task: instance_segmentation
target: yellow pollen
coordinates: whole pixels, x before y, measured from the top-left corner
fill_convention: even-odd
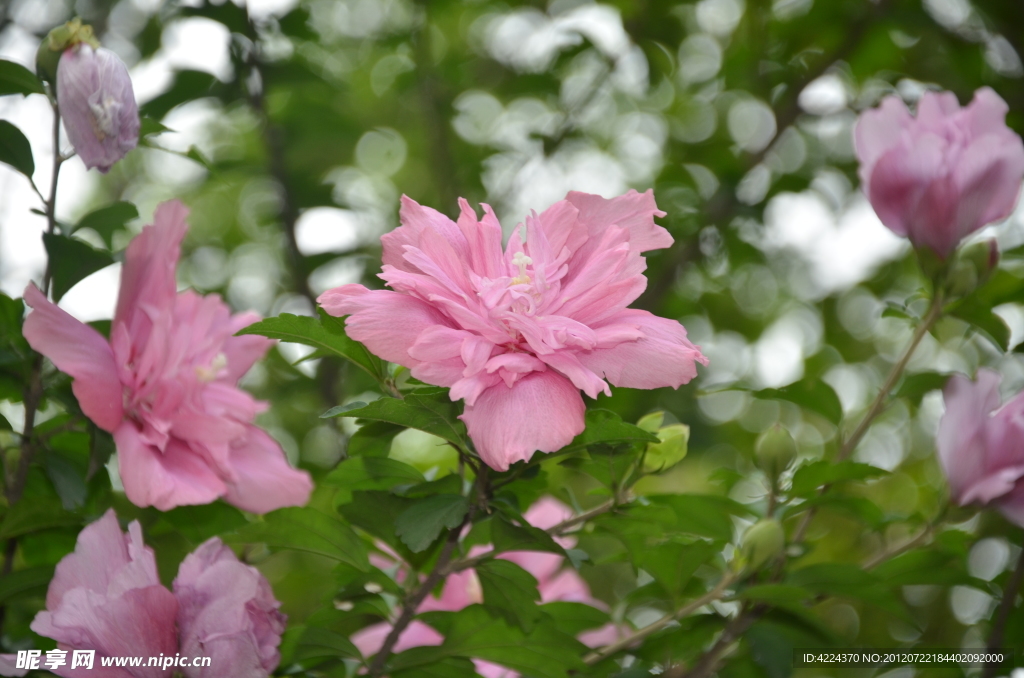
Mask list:
[[[522,252],[517,252],[513,257],[512,264],[518,266],[520,274],[512,279],[511,284],[515,285],[522,284],[528,284],[531,280],[526,271],[526,266],[533,263],[531,258]]]
[[[215,380],[218,376],[219,372],[227,366],[227,359],[224,353],[218,353],[211,362],[210,366],[195,366],[195,372],[198,379],[202,382],[210,382]]]

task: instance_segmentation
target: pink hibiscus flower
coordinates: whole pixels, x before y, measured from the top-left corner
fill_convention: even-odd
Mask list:
[[[482,221],[463,199],[458,223],[404,196],[400,215],[402,226],[382,237],[384,266],[380,276],[393,290],[370,290],[356,283],[326,291],[318,300],[330,315],[346,316],[347,333],[384,359],[408,367],[418,380],[449,388],[452,400],[465,399],[464,422],[480,456],[492,468],[503,471],[516,461],[529,459],[535,451],[555,452],[583,431],[585,408],[580,389],[592,398],[611,393],[607,384],[637,388],[677,387],[696,377],[696,363],[708,363],[678,322],[628,307],[646,288],[644,251],[667,247],[673,242],[668,232],[654,223],[653,216],[661,216],[651,193],[630,192],[613,200],[576,192],[526,221],[525,234],[518,226],[503,251],[501,227],[489,206]]]
[[[117,446],[120,475],[128,498],[137,505],[167,510],[180,505],[210,503],[220,496],[241,509],[259,513],[306,502],[313,486],[308,474],[290,467],[280,446],[265,432],[250,422],[266,406],[235,386],[238,380],[273,343],[259,336],[234,337],[235,332],[259,319],[253,312],[233,315],[217,295],[202,296],[192,291],[176,292],[175,272],[188,211],[179,201],[159,205],[154,223],[133,239],[126,251],[117,306],[108,341],[99,333],[53,304],[31,283],[25,291],[25,302],[34,309],[25,320],[23,333],[30,345],[75,379],[72,388],[84,413],[99,427],[113,434]]]

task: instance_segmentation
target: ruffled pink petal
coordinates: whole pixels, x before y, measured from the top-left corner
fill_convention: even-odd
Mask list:
[[[697,374],[696,363],[707,365],[708,359],[700,353],[700,349],[688,340],[685,328],[676,321],[659,317],[640,309],[625,309],[608,320],[609,324],[634,324],[644,334],[644,338],[631,342],[625,342],[610,348],[577,353],[580,362],[595,373],[609,380],[613,385],[634,388],[652,389],[668,386],[675,388],[692,380]]]
[[[163,452],[143,441],[135,424],[126,421],[113,433],[117,448],[120,476],[129,500],[140,507],[153,506],[160,510],[165,511],[178,506],[210,503],[226,493],[227,488],[205,460],[180,441],[172,438]]]
[[[1021,179],[1024,175],[1024,144],[1017,135],[1009,132],[1004,134],[990,134],[975,141],[963,153],[953,171],[953,182],[956,186],[960,200],[957,206],[958,240],[990,223],[1004,219],[1012,213],[1021,192]]]
[[[484,391],[473,406],[467,406],[461,418],[464,422],[480,456],[491,468],[504,472],[513,462],[530,459],[535,451],[553,452],[562,448],[584,429],[584,404],[578,390],[564,377],[550,371],[530,373],[519,380],[510,388],[501,383]]]
[[[921,97],[918,103],[916,117],[920,127],[936,131],[941,131],[948,118],[960,112],[959,101],[954,93],[947,91],[938,92],[934,91],[926,91]]]
[[[309,474],[290,466],[280,445],[264,431],[258,427],[249,425],[247,435],[243,441],[232,444],[230,462],[237,477],[236,481],[227,483],[226,501],[244,510],[255,513],[263,513],[289,506],[302,506],[306,504],[313,487]]]
[[[237,382],[252,366],[256,362],[261,359],[274,344],[274,340],[256,335],[245,335],[241,336],[232,336],[226,339],[223,345],[223,352],[227,360],[227,372],[225,379],[232,383]],[[235,314],[231,319],[231,334],[232,334],[262,319],[258,314],[249,312]]]
[[[963,111],[964,122],[972,137],[976,138],[1005,129],[1005,118],[1010,106],[993,90],[987,86],[978,89],[974,94],[972,101]]]
[[[502,250],[502,228],[489,205],[482,205],[486,216],[478,221],[475,213],[465,199],[459,198],[460,214],[457,225],[466,240],[469,253],[468,266],[479,275],[489,279],[504,276]]]
[[[336,316],[349,316],[346,320],[346,331],[350,337],[365,344],[376,355],[386,360],[412,368],[420,362],[409,354],[409,350],[425,330],[438,325],[451,326],[450,322],[435,308],[423,301],[401,293],[385,290],[371,291],[360,285],[350,284],[324,292],[318,299],[318,303],[330,314]]]
[[[642,194],[632,190],[621,196],[609,199],[596,195],[577,192],[570,192],[565,199],[579,210],[578,220],[586,227],[590,238],[600,237],[603,230],[612,225],[625,229],[629,232],[630,250],[639,252],[670,247],[674,241],[667,230],[655,224],[653,220],[654,216],[661,217],[667,214],[657,208],[654,198],[653,191],[649,189]]]
[[[885,97],[878,108],[865,111],[860,115],[854,129],[854,137],[856,154],[860,164],[859,172],[862,184],[868,187],[873,169],[879,159],[898,144],[905,130],[911,126],[914,120],[903,101],[896,95]]]
[[[383,253],[382,257],[383,263],[405,271],[418,271],[416,267],[408,262],[405,257],[407,246],[419,248],[424,233],[431,232],[441,235],[465,260],[469,255],[469,246],[458,226],[447,217],[434,209],[421,205],[407,196],[402,195],[399,217],[402,226],[382,236]]]
[[[940,422],[937,437],[938,456],[950,485],[952,499],[961,505],[979,499],[983,493],[988,501],[1013,489],[1013,481],[1007,477],[1000,487],[980,483],[991,476],[992,469],[987,468],[986,460],[985,429],[992,414],[1000,405],[999,384],[1001,379],[998,373],[986,369],[978,370],[977,381],[973,382],[964,375],[956,374],[950,378],[944,389],[946,411]],[[984,492],[970,492],[975,487],[984,488]]]
[[[155,212],[153,225],[148,226],[130,242],[126,250],[121,276],[120,290],[113,325],[125,323],[133,328],[132,333],[137,339],[139,329],[134,328],[133,323],[137,316],[146,326],[145,313],[139,313],[143,308],[169,310],[173,308],[177,289],[175,271],[180,255],[180,246],[188,227],[187,222],[189,211],[180,201],[173,200],[159,204]]]
[[[23,334],[33,349],[48,357],[59,369],[74,378],[72,389],[84,413],[103,430],[113,432],[123,420],[123,387],[118,377],[118,371],[110,345],[96,330],[80,322],[49,301],[31,282],[23,293],[26,303],[34,309],[24,321]]]

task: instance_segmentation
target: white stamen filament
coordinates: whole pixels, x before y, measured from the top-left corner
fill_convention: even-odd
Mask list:
[[[210,366],[196,366],[195,371],[198,379],[202,382],[210,382],[216,379],[221,371],[227,367],[227,359],[224,353],[218,353],[211,362]]]
[[[533,263],[532,259],[520,251],[513,255],[512,264],[519,268],[519,275],[512,279],[511,284],[515,285],[522,284],[528,284],[531,280],[526,271],[526,266],[527,266]]]

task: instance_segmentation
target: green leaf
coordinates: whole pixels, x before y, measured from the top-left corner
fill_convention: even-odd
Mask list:
[[[28,177],[32,177],[35,168],[31,146],[28,140],[18,128],[6,120],[0,120],[0,162],[4,162]]]
[[[426,665],[421,665],[406,669],[394,671],[390,674],[392,678],[478,678],[473,662],[469,658],[459,657],[446,657]]]
[[[887,584],[874,573],[864,570],[861,566],[851,563],[817,563],[789,573],[785,583],[809,590],[815,593],[842,597],[869,602],[901,618],[907,618],[907,610],[893,595]]]
[[[825,381],[802,381],[778,389],[772,388],[752,392],[755,397],[763,399],[779,399],[794,403],[805,409],[819,414],[832,423],[838,425],[843,417],[842,405],[834,390]]]
[[[54,497],[53,501],[37,501],[30,498],[20,501],[8,508],[0,527],[0,540],[57,527],[61,527],[81,524],[81,518],[63,509],[60,502]],[[51,488],[49,495],[53,496]]]
[[[316,554],[347,563],[363,571],[370,569],[365,544],[352,530],[349,526],[312,508],[289,507],[277,510],[265,515],[261,521],[250,523],[239,529],[231,540],[246,543],[266,543],[269,547],[292,549]]]
[[[12,572],[0,578],[0,605],[5,604],[7,600],[22,593],[36,589],[44,589],[53,577],[54,566],[38,566]]]
[[[461,495],[438,494],[416,502],[398,516],[395,525],[395,534],[415,553],[423,551],[439,536],[443,528],[454,529],[460,525],[469,508],[469,501]]]
[[[308,659],[330,657],[341,657],[360,658],[361,654],[354,644],[346,637],[332,630],[318,626],[306,626],[303,630],[292,657],[293,661],[300,661]]]
[[[173,131],[154,118],[143,116],[140,120],[140,126],[139,137],[142,138],[160,134],[164,132]]]
[[[947,586],[976,584],[975,580],[963,569],[961,561],[952,554],[930,549],[921,549],[907,552],[882,563],[873,569],[872,573],[886,582],[889,586],[920,585],[936,585]]]
[[[1009,350],[1010,331],[1004,320],[992,311],[990,306],[972,303],[964,303],[956,306],[949,314],[970,324],[972,328],[1005,352]]]
[[[88,228],[99,234],[109,248],[113,249],[112,238],[115,231],[124,229],[126,223],[139,216],[137,209],[131,202],[118,202],[91,212],[82,218],[74,227],[72,232],[82,228]]]
[[[53,274],[53,293],[54,301],[58,301],[77,283],[89,275],[114,263],[110,254],[94,248],[81,240],[51,233],[43,233],[43,239],[51,264],[50,268]]]
[[[329,315],[320,310],[318,317],[298,316],[287,313],[260,321],[240,330],[237,335],[255,334],[278,340],[306,345],[349,360],[366,371],[379,382],[383,382],[386,374],[384,363],[370,352],[360,343],[348,337],[342,320]]]
[[[327,417],[341,416],[387,422],[408,428],[418,429],[445,439],[463,449],[467,447],[465,425],[457,418],[461,409],[461,403],[453,403],[448,396],[448,389],[426,389],[408,394],[404,399],[384,397],[359,407],[354,402],[341,412],[337,407],[321,416]]]
[[[45,93],[43,84],[37,76],[28,69],[21,65],[11,61],[0,59],[0,96],[14,94],[20,94]]]
[[[656,435],[628,422],[623,421],[620,416],[610,411],[602,409],[591,409],[586,411],[585,418],[585,429],[559,452],[569,452],[581,450],[596,444],[610,445],[659,443],[660,439]]]
[[[764,584],[749,587],[737,593],[735,598],[741,600],[749,600],[779,606],[788,606],[801,603],[813,596],[812,592],[800,586],[785,584]]]
[[[484,562],[475,568],[483,593],[485,606],[490,612],[499,614],[511,625],[515,626],[529,633],[544,615],[542,609],[536,604],[541,601],[536,578],[517,564],[504,559],[493,559]]]
[[[752,516],[750,509],[728,498],[714,495],[657,495],[649,498],[653,503],[671,508],[676,517],[675,529],[681,532],[714,539],[720,541],[729,541],[733,534],[733,524],[731,516]]]
[[[565,550],[556,543],[548,533],[523,521],[521,525],[515,525],[499,514],[491,520],[491,536],[496,553],[521,550],[550,552],[565,556]]]
[[[585,670],[581,657],[588,649],[574,638],[557,630],[551,623],[539,624],[528,634],[513,626],[509,626],[502,618],[491,616],[482,605],[471,605],[457,612],[433,612],[420,616],[425,622],[438,628],[446,637],[441,646],[413,648],[393,657],[390,663],[391,671],[432,664],[445,657],[460,656],[487,660],[537,678],[564,678],[572,671]]]
[[[46,472],[59,496],[64,510],[73,511],[81,508],[84,504],[87,493],[87,488],[82,470],[62,455],[51,451],[45,458],[45,466]]]
[[[820,460],[799,467],[794,474],[792,483],[791,494],[798,496],[809,496],[825,485],[830,485],[840,482],[854,480],[861,480],[874,477],[889,475],[889,471],[866,464],[847,460],[835,463],[825,460]]]
[[[349,439],[346,451],[349,456],[388,457],[392,443],[396,435],[406,428],[386,422],[366,422]]]
[[[322,480],[325,484],[336,485],[339,489],[335,497],[335,505],[352,502],[352,492],[359,490],[388,490],[397,485],[410,485],[424,482],[424,476],[415,468],[402,462],[384,457],[350,457],[342,462]]]
[[[910,399],[918,407],[924,395],[934,390],[942,389],[951,374],[934,372],[924,372],[905,376],[896,393],[897,397]]]
[[[676,599],[680,597],[686,585],[700,566],[708,562],[722,550],[718,547],[709,543],[700,541],[690,544],[686,544],[671,542],[660,544],[645,551],[640,564],[665,590],[669,595]]]
[[[544,604],[540,607],[552,621],[558,630],[574,637],[584,631],[600,627],[610,621],[610,615],[606,612],[587,604],[575,602],[557,601]]]

